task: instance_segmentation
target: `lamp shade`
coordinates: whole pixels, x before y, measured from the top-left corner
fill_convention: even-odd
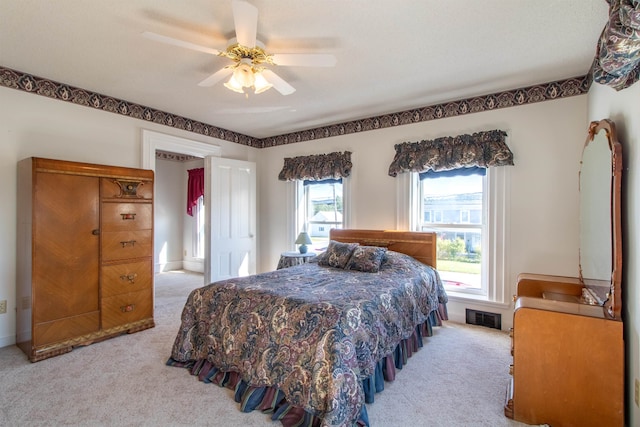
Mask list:
[[[236,81],[233,75],[232,75],[229,80],[228,82],[224,83],[224,86],[231,90],[235,92],[242,93],[244,93],[243,88],[243,87],[240,83]]]
[[[271,88],[273,85],[266,80],[262,74],[263,73],[256,73],[255,76],[254,85],[255,91],[253,91],[257,94],[261,93]]]
[[[307,232],[301,232],[298,236],[295,242],[295,244],[299,244],[300,245],[299,250],[301,254],[303,254],[307,252],[307,244],[311,244],[312,242]]]
[[[301,232],[298,236],[295,242],[297,244],[311,244],[312,242],[307,232]]]
[[[241,86],[245,87],[249,87],[253,86],[255,78],[254,77],[254,72],[250,64],[243,61],[234,69],[233,77]]]

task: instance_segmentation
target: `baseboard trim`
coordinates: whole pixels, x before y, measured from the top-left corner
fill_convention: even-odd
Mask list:
[[[182,268],[186,270],[200,273],[204,273],[204,264],[203,260],[199,260],[195,261],[191,260],[183,260],[182,263]]]
[[[183,261],[179,260],[181,261],[171,261],[161,264],[156,264],[155,267],[155,273],[156,273],[175,270],[180,270],[184,268],[183,265]]]
[[[12,336],[8,336],[0,337],[0,348],[11,346],[16,344],[16,339],[15,335],[10,335]]]

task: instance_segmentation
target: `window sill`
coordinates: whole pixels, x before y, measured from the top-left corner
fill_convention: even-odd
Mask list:
[[[479,305],[501,309],[510,309],[513,304],[489,300],[487,296],[474,294],[451,291],[447,291],[449,302],[466,303],[472,302]]]

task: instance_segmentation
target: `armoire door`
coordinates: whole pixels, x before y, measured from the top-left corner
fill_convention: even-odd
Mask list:
[[[99,178],[61,173],[37,172],[35,180],[33,214],[33,233],[34,239],[33,262],[33,303],[34,344],[39,346],[97,331],[100,327],[99,304]]]

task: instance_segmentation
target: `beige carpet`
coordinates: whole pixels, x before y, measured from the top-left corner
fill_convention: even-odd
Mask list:
[[[184,272],[167,272],[156,276],[155,328],[76,349],[70,353],[32,364],[18,348],[13,346],[0,349],[0,426],[280,426],[266,415],[256,411],[246,414],[239,411],[231,391],[214,385],[201,383],[184,369],[165,366],[179,324],[181,309],[190,290],[202,285],[203,275]],[[508,336],[502,332],[485,328],[446,322],[444,326],[434,329],[434,336],[426,339],[426,345],[410,359],[408,365],[398,373],[395,382],[385,384],[385,391],[376,395],[376,403],[367,407],[372,427],[387,426],[523,426],[504,417],[503,404],[510,360]]]

